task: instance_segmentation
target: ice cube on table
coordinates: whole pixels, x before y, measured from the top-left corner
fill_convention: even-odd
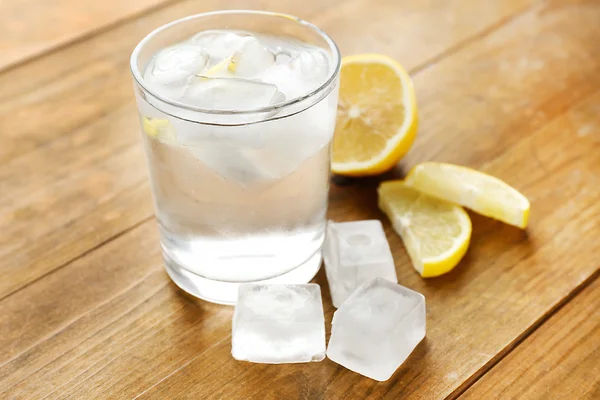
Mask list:
[[[261,284],[242,284],[239,288],[238,298],[235,308],[232,329],[232,354],[235,359],[259,363],[298,363],[324,360],[325,355],[325,335],[324,318],[320,287],[316,284],[301,284],[293,285],[275,284],[271,285]]]
[[[334,307],[339,308],[358,286],[365,282],[377,277],[381,277],[397,284],[397,277],[393,258],[381,222],[377,220],[366,220],[362,221],[336,223],[332,221],[328,221],[326,240],[324,248],[324,259],[327,278]]]
[[[267,107],[275,103],[283,101],[285,97],[278,89],[276,85],[262,82],[239,78],[209,77],[196,77],[187,88],[182,99],[188,103],[199,107],[208,108],[215,110],[246,111],[259,108]],[[227,116],[231,120],[235,121],[235,117]]]
[[[359,287],[334,314],[331,335],[327,350],[327,355],[329,359],[353,371],[378,381],[384,381],[390,378],[395,371],[407,358],[421,340],[426,336],[426,317],[425,298],[421,294],[382,278],[376,278]]]

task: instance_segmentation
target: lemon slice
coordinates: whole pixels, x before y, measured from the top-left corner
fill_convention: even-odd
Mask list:
[[[415,138],[418,126],[417,105],[411,78],[402,66],[389,57],[375,54],[365,54],[345,57],[342,62],[337,122],[333,142],[333,152],[332,169],[334,173],[350,176],[365,176],[379,174],[392,168],[409,150]]]
[[[169,121],[170,120],[164,119],[148,117],[143,116],[142,119],[142,130],[149,136],[155,139],[159,139],[165,141],[171,141],[176,139],[175,131]]]
[[[478,213],[524,229],[527,225],[530,209],[530,204],[527,198],[515,189],[504,182],[492,176],[466,167],[450,164],[434,162],[426,162],[416,166],[411,170],[406,178],[407,184],[429,195],[467,207]]]
[[[267,49],[255,38],[248,36],[241,46],[235,50],[232,54],[227,57],[220,62],[210,68],[199,76],[207,78],[214,77],[246,77],[254,75],[261,72],[263,67],[266,68],[275,63],[275,54]]]
[[[469,216],[462,207],[424,194],[408,186],[402,181],[388,181],[381,184],[378,189],[379,197],[379,207],[389,218],[395,230],[401,237],[414,267],[424,277],[433,277],[441,275],[450,271],[456,266],[466,253],[470,240],[472,228]]]
[[[237,67],[236,60],[231,56],[224,59],[220,62],[214,65],[204,72],[198,75],[202,79],[218,77],[226,77],[235,74]]]

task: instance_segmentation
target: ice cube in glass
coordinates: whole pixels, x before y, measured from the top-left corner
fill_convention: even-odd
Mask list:
[[[212,107],[219,110],[229,110],[242,111],[266,107],[286,100],[282,93],[278,91],[277,86],[272,84],[239,78],[209,77],[198,76],[193,79],[183,95],[182,99],[198,107]]]
[[[210,57],[206,51],[200,47],[189,44],[178,44],[166,48],[158,52],[145,72],[144,77],[145,81],[153,88],[163,94],[177,98],[184,92],[191,76],[200,72],[204,69],[207,64]]]
[[[266,71],[275,64],[275,55],[268,49],[263,46],[258,39],[252,36],[248,36],[244,42],[230,57],[230,68],[236,76],[247,77],[257,76]]]

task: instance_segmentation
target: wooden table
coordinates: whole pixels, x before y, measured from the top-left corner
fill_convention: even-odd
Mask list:
[[[74,398],[311,399],[373,398],[562,399],[600,399],[600,47],[600,1],[596,0],[255,0],[128,0],[28,0],[3,0],[0,11],[0,399]],[[179,17],[224,7],[229,8],[259,8],[292,13],[313,21],[334,37],[344,54],[379,52],[395,57],[409,69],[415,81],[422,122],[416,144],[396,170],[382,179],[400,176],[417,161],[436,160],[464,164],[498,176],[522,191],[532,202],[531,225],[525,232],[473,214],[473,241],[465,260],[449,275],[424,281],[413,270],[400,240],[385,221],[400,283],[427,296],[427,337],[388,382],[377,383],[329,362],[275,366],[235,362],[229,354],[232,308],[205,303],[182,295],[163,271],[129,73],[129,56],[136,43],[152,29]],[[380,178],[332,183],[330,217],[338,221],[383,217],[376,207],[375,188]],[[333,311],[323,271],[314,279],[323,289],[328,333]]]

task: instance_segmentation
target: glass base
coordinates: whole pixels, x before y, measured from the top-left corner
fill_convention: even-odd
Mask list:
[[[166,257],[164,258],[166,271],[175,284],[187,293],[204,300],[215,303],[230,305],[236,304],[239,282],[227,282],[208,279],[193,273],[174,263]],[[286,284],[302,284],[310,282],[320,269],[321,261],[321,252],[319,251],[309,258],[305,263],[286,273],[276,277],[264,280],[248,282],[245,283]]]

